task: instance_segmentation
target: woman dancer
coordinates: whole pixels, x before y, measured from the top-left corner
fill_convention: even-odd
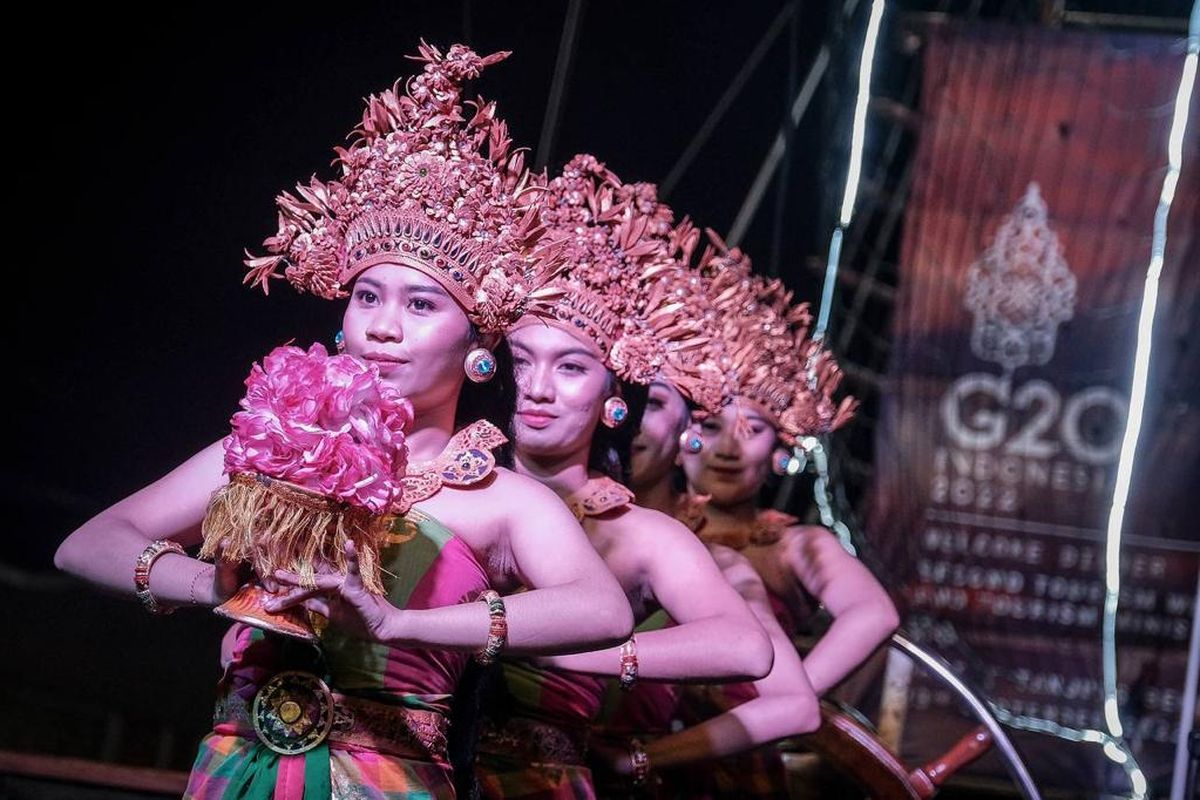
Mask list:
[[[749,561],[768,589],[772,608],[788,634],[795,633],[795,622],[822,604],[834,622],[804,659],[804,668],[818,696],[827,693],[859,666],[896,628],[899,618],[888,595],[862,563],[848,553],[831,533],[819,526],[801,525],[795,517],[755,505],[773,467],[780,473],[801,438],[826,433],[850,420],[854,401],[832,399],[841,377],[833,358],[808,336],[810,319],[806,305],[795,305],[780,283],[752,275],[749,258],[711,235],[712,244],[701,260],[701,270],[715,304],[734,400],[718,413],[705,418],[696,432],[685,434],[680,456],[691,493],[668,500],[679,518],[709,544],[734,548]],[[779,754],[769,746],[737,758],[724,760],[705,773],[693,773],[685,791],[695,797],[779,796],[787,790]],[[685,691],[681,717],[690,723],[712,720],[758,696],[754,686],[733,684],[722,686],[690,687]],[[646,487],[648,497],[667,498],[660,476],[657,487]]]
[[[506,362],[484,349],[506,325],[539,303],[538,285],[552,268],[538,248],[539,232],[528,178],[491,103],[463,104],[462,84],[508,54],[483,57],[458,44],[444,53],[423,43],[419,58],[425,69],[405,86],[371,97],[353,144],[337,150],[341,175],[326,183],[315,180],[279,197],[279,231],[264,243],[270,255],[250,261],[250,279],[265,286],[279,268],[295,287],[331,299],[349,296],[340,343],[346,351],[378,366],[382,377],[410,399],[414,411],[405,491],[414,508],[394,521],[381,555],[388,595],[365,592],[352,552],[348,575],[319,574],[316,589],[291,588],[273,608],[303,603],[332,621],[318,651],[239,624],[227,636],[214,731],[201,743],[187,797],[307,798],[352,795],[366,798],[453,797],[445,747],[447,705],[471,653],[488,662],[505,646],[514,652],[553,652],[623,640],[633,623],[624,594],[557,497],[536,482],[498,467],[490,450],[505,444],[505,436],[493,423],[466,418],[473,402],[463,383],[504,373]],[[222,444],[218,441],[167,475],[96,516],[67,538],[55,558],[60,567],[109,589],[128,592],[132,584],[151,610],[220,603],[237,587],[230,565],[202,563],[181,552],[199,541],[199,527],[211,494],[224,484]],[[505,375],[498,375],[490,403],[504,404]],[[519,584],[531,590],[504,599],[497,594]]]
[[[503,661],[505,701],[494,713],[480,745],[479,774],[484,796],[494,798],[590,798],[596,796],[584,758],[588,746],[588,727],[599,708],[605,675],[630,686],[637,680],[741,679],[762,677],[771,669],[772,649],[762,629],[708,554],[683,526],[666,516],[632,505],[632,493],[620,483],[628,467],[628,444],[637,427],[647,383],[660,374],[702,396],[706,392],[696,322],[680,314],[676,294],[686,276],[674,256],[680,231],[671,227],[671,210],[657,201],[651,186],[624,184],[591,156],[576,156],[550,184],[542,208],[550,236],[564,240],[569,274],[559,284],[565,292],[550,308],[529,314],[508,334],[520,387],[515,425],[517,469],[556,490],[581,520],[593,544],[622,584],[639,620],[663,607],[677,625],[640,634],[618,648],[526,661]],[[636,748],[619,756],[644,781],[648,767],[645,751]],[[809,691],[811,717],[815,718],[815,701]]]

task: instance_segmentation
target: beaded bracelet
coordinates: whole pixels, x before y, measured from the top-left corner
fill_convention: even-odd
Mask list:
[[[503,600],[497,592],[489,589],[482,592],[477,599],[487,604],[490,618],[490,623],[487,641],[485,645],[475,656],[476,662],[484,666],[492,664],[506,644],[508,631],[505,605]]]
[[[156,614],[170,614],[176,609],[172,606],[161,604],[154,597],[149,587],[149,579],[151,568],[157,559],[168,552],[186,555],[185,550],[177,543],[169,540],[161,539],[153,542],[144,549],[138,557],[135,564],[134,577],[135,595],[149,613]]]
[[[629,740],[629,754],[631,769],[631,778],[633,785],[640,786],[645,784],[650,774],[651,768],[650,760],[642,742],[635,737]]]
[[[630,690],[636,684],[638,677],[638,664],[636,642],[632,635],[629,640],[621,645],[619,652],[620,660],[619,684],[621,689]]]

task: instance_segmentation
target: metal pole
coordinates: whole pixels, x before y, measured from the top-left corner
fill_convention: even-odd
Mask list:
[[[777,277],[780,273],[780,265],[783,241],[784,217],[786,211],[790,181],[793,146],[796,126],[785,126],[784,151],[781,168],[776,185],[776,197],[772,227],[772,239],[766,274],[771,277]],[[788,44],[788,77],[786,98],[790,99],[796,92],[798,61],[798,14],[792,14]]]
[[[552,155],[559,125],[566,86],[570,76],[579,26],[585,0],[570,0],[564,21],[553,79],[548,99],[534,164],[536,171],[546,167]]]
[[[1008,771],[1026,800],[1040,800],[1040,794],[1029,773],[1011,741],[984,701],[956,675],[942,659],[918,646],[900,634],[894,634],[891,641],[894,647],[898,647],[929,670],[966,702],[972,711],[992,735],[994,744],[1002,756]]]
[[[786,148],[785,134],[781,131],[777,135],[760,168],[730,230],[726,240],[732,248],[738,245],[754,217]],[[790,124],[795,127],[803,117],[830,62],[830,47],[822,46],[791,106]]]
[[[1184,800],[1189,766],[1189,751],[1188,744],[1189,736],[1194,729],[1197,694],[1197,682],[1200,677],[1200,572],[1198,570],[1196,596],[1192,610],[1193,621],[1189,649],[1189,655],[1183,691],[1183,698],[1177,740],[1177,746],[1174,763],[1170,800]]]
[[[725,240],[731,247],[738,246],[754,217],[786,148],[785,136],[782,130],[777,135],[760,168]],[[830,64],[831,58],[831,47],[827,43],[819,50],[791,107],[790,123],[793,127],[797,126],[807,110],[818,86]],[[842,9],[843,20],[852,17],[860,0],[846,0]]]
[[[700,151],[761,62],[788,20],[794,13],[794,4],[790,3],[781,10],[757,44],[676,162],[659,186],[659,195],[664,198],[668,197]]]

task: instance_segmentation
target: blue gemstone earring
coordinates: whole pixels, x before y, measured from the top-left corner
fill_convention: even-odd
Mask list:
[[[467,354],[464,364],[464,369],[467,376],[473,383],[481,383],[491,380],[496,374],[496,361],[493,353],[485,348],[475,348]]]
[[[335,349],[339,354],[343,354],[346,348],[344,331],[339,330],[334,337]]]
[[[680,450],[684,453],[694,455],[699,453],[703,450],[704,441],[700,434],[694,430],[689,428],[680,434],[679,441]]]
[[[622,398],[614,396],[607,399],[604,404],[602,416],[602,423],[607,427],[611,429],[619,426],[624,422],[628,415],[628,407],[626,403]]]
[[[797,474],[804,467],[804,462],[795,455],[793,451],[782,448],[775,449],[772,459],[772,469],[775,474],[781,476]]]

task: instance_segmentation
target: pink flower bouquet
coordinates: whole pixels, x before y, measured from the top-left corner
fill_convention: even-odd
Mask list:
[[[250,372],[240,410],[232,418],[232,431],[225,441],[225,470],[231,480],[212,499],[203,524],[204,544],[200,555],[213,557],[220,545],[225,559],[250,562],[259,576],[270,576],[276,568],[289,569],[311,582],[316,565],[326,564],[345,572],[345,542],[355,542],[366,587],[383,595],[379,564],[379,546],[388,513],[401,509],[402,483],[407,464],[405,433],[412,421],[411,404],[379,376],[377,368],[347,355],[330,356],[319,343],[306,350],[293,346],[278,347]],[[235,598],[229,603],[244,605],[258,598]]]

